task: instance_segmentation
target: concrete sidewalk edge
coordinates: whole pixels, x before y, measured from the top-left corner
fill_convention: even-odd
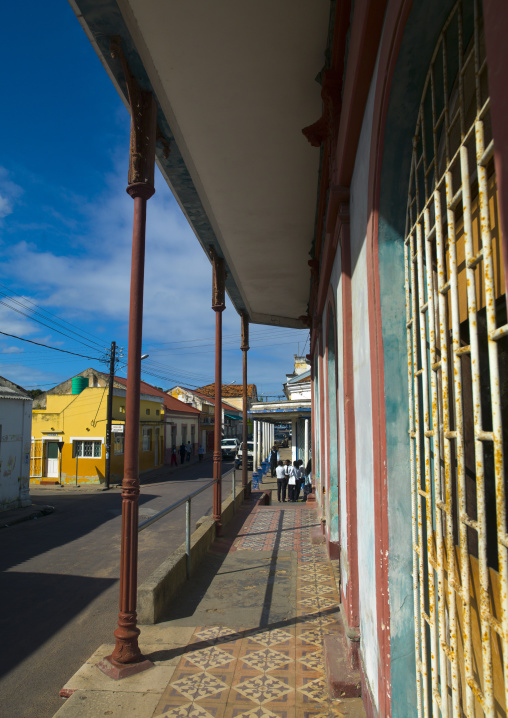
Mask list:
[[[39,518],[46,515],[53,513],[55,507],[48,505],[31,504],[31,506],[8,510],[0,513],[0,528],[7,528],[22,522]]]

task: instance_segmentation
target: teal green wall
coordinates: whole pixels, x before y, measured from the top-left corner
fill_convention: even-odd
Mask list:
[[[379,272],[384,366],[389,524],[389,569],[392,718],[409,718],[417,715],[414,642],[414,620],[412,562],[410,458],[408,434],[408,402],[404,275],[404,240],[406,211],[412,144],[425,79],[433,51],[443,25],[454,3],[449,0],[427,0],[414,3],[406,27],[393,78],[385,131],[379,209]]]

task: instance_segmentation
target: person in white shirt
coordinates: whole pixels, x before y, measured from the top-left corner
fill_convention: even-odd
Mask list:
[[[277,488],[278,502],[286,502],[286,491],[287,483],[286,468],[282,460],[279,460],[278,464],[276,468]]]
[[[298,463],[296,460],[288,469],[288,491],[289,495],[288,497],[289,501],[294,502],[296,501],[296,488],[298,469]]]

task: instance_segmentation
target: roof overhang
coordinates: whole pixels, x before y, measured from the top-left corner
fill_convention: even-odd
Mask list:
[[[322,114],[321,88],[316,78],[325,64],[331,0],[296,3],[292,0],[220,1],[207,3],[190,0],[69,0],[125,104],[127,95],[120,60],[111,58],[109,49],[112,38],[119,36],[130,70],[143,88],[153,91],[157,101],[159,129],[171,148],[167,158],[158,144],[157,163],[207,254],[211,245],[227,261],[227,291],[237,311],[246,311],[252,322],[301,328],[305,326],[300,317],[307,314],[310,285],[308,261],[314,236],[320,160],[320,150],[310,146],[301,131]]]
[[[249,419],[258,419],[266,421],[277,422],[300,418],[311,418],[311,400],[294,400],[283,402],[284,401],[276,402],[262,403],[252,407],[248,413]]]

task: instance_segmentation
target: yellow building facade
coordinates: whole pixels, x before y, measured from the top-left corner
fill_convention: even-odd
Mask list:
[[[87,387],[78,394],[47,395],[46,409],[34,409],[32,413],[32,437],[30,475],[30,484],[52,483],[73,484],[99,484],[104,482],[106,454],[106,430],[108,389],[103,387]],[[163,464],[164,450],[164,405],[159,397],[142,394],[140,398],[139,473],[159,467]],[[114,388],[113,393],[113,411],[111,449],[111,482],[120,482],[123,476],[124,454],[125,390]]]

